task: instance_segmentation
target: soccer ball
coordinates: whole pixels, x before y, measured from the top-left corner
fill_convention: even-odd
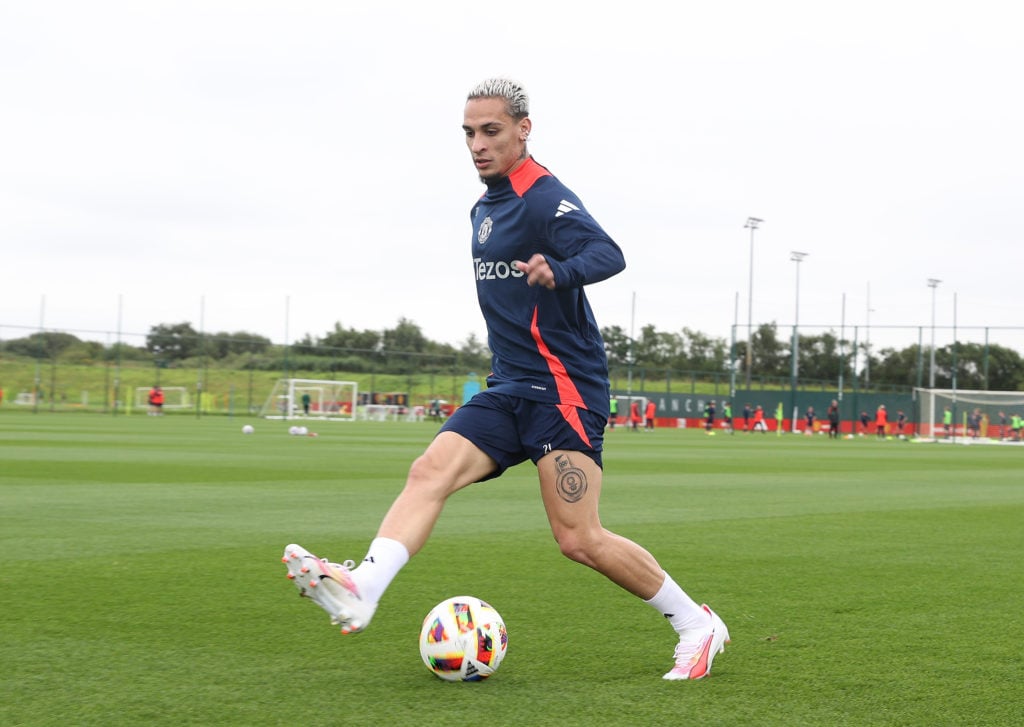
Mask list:
[[[294,425],[290,427],[289,428],[289,434],[293,436],[297,436],[299,432],[299,427]]]
[[[492,675],[497,669],[506,654],[508,639],[506,627],[502,618],[492,606],[476,597],[468,596],[457,596],[441,602],[430,611],[424,620],[419,639],[420,654],[427,668],[438,677],[447,681],[480,681]]]
[[[251,425],[246,424],[242,428],[242,433],[245,434],[253,434],[254,432],[254,427]]]

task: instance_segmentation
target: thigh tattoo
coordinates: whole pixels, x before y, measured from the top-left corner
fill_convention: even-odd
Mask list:
[[[574,466],[567,456],[559,454],[554,461],[557,469],[556,490],[559,496],[568,503],[578,502],[585,495],[587,488],[587,480],[583,470]]]

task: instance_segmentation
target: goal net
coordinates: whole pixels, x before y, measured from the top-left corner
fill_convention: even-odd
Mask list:
[[[343,421],[351,421],[355,419],[358,390],[357,382],[307,379],[280,379],[275,385],[270,395],[260,411],[260,416],[269,419],[313,419]]]
[[[919,437],[930,439],[968,436],[995,439],[1008,439],[1011,435],[1010,425],[1014,415],[1024,416],[1024,391],[994,391],[972,390],[930,389],[914,388],[914,395],[917,412],[916,432]]]
[[[163,410],[186,409],[190,407],[190,403],[188,391],[187,387],[173,386],[161,387],[164,397]],[[151,389],[150,387],[136,387],[134,391],[133,407],[136,409],[149,409],[149,396]]]

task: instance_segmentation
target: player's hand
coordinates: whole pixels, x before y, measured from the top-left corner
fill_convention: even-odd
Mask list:
[[[540,285],[548,289],[555,289],[555,283],[554,275],[545,257],[540,254],[533,254],[528,262],[515,261],[516,267],[527,276],[527,282],[529,286]]]

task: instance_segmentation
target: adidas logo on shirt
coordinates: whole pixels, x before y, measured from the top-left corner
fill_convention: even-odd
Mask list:
[[[577,211],[580,209],[573,204],[563,199],[559,204],[555,217],[559,217],[572,211]]]

